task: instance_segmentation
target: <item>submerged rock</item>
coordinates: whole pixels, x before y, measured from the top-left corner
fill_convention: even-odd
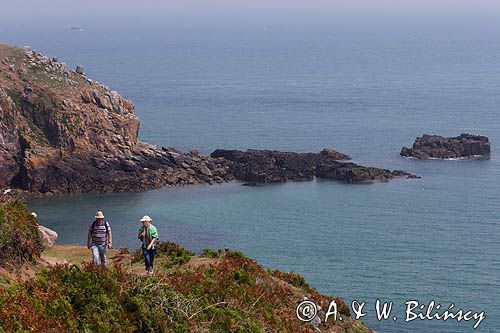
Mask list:
[[[437,135],[429,135],[425,134],[421,137],[417,137],[412,148],[403,147],[400,154],[405,157],[412,157],[420,159],[445,159],[468,158],[489,158],[491,146],[488,138],[484,136],[464,133],[459,136],[447,138]]]

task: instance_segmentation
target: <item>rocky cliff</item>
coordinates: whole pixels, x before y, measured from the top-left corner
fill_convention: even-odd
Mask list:
[[[429,135],[425,134],[421,137],[417,137],[412,147],[412,148],[403,147],[400,154],[405,157],[412,157],[420,159],[441,159],[464,158],[477,158],[479,157],[486,158],[490,157],[490,150],[491,148],[489,140],[486,136],[474,135],[464,133],[459,136],[448,138],[437,135]]]
[[[130,191],[150,189],[163,186],[221,182],[235,179],[227,170],[226,160],[202,156],[195,151],[188,154],[169,148],[158,149],[154,146],[138,140],[139,124],[132,103],[107,87],[86,77],[81,66],[73,71],[55,58],[48,58],[27,47],[22,49],[0,44],[0,187],[12,187],[34,192],[52,192],[56,193]]]

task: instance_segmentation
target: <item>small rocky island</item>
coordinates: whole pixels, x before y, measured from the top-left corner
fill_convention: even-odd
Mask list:
[[[419,159],[447,159],[470,158],[489,158],[491,145],[487,136],[475,135],[464,133],[459,136],[447,138],[437,135],[429,135],[425,134],[421,137],[417,137],[412,148],[403,147],[400,154],[405,157],[411,157]]]
[[[311,180],[315,177],[328,178],[354,183],[386,181],[395,177],[416,177],[404,172],[368,167],[346,162],[349,156],[327,148],[319,153],[298,153],[261,150],[249,150],[245,152],[226,150],[216,150],[209,157],[194,151],[187,153],[166,147],[159,148],[138,139],[139,121],[135,114],[134,105],[115,91],[87,77],[81,64],[72,69],[55,57],[50,58],[37,52],[29,47],[18,48],[0,43],[0,188],[12,188],[25,193],[82,193],[139,191],[162,187],[206,183],[210,184],[238,180],[258,183]]]

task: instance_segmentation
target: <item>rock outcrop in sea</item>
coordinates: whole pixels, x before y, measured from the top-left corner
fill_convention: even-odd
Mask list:
[[[315,178],[313,177],[334,179],[351,183],[369,183],[377,181],[387,181],[396,177],[419,178],[419,177],[403,171],[382,169],[378,168],[361,166],[351,162],[345,162],[341,160],[347,160],[351,157],[331,149],[325,149],[318,153],[303,153],[262,150],[248,150],[244,152],[236,150],[230,150],[218,149],[210,155],[214,158],[223,158],[231,161],[230,171],[237,179],[245,181],[252,185],[261,183],[295,181],[308,181]]]
[[[400,154],[405,157],[412,157],[420,159],[445,159],[468,158],[486,158],[490,157],[491,146],[488,138],[484,136],[464,133],[459,136],[447,138],[437,135],[429,135],[425,134],[421,137],[417,137],[412,148],[403,147]]]

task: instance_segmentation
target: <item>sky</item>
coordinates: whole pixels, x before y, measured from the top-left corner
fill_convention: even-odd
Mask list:
[[[0,17],[5,19],[12,18],[70,17],[89,16],[152,15],[185,14],[194,13],[200,15],[235,13],[250,13],[269,12],[280,13],[310,11],[315,12],[331,12],[354,11],[391,13],[410,12],[476,13],[491,14],[500,12],[500,0],[494,0],[104,0],[21,0],[0,0]]]
[[[481,26],[482,31],[488,31],[490,26],[497,26],[500,21],[500,0],[0,0],[0,42],[6,42],[2,35],[14,31],[40,29],[48,31],[49,27],[101,27],[106,28],[133,29],[160,22],[168,22],[171,26],[186,29],[198,27],[227,27],[248,25],[253,26],[265,26],[282,25],[297,28],[306,25],[336,21],[354,29],[360,29],[364,26],[384,26],[388,29],[396,29],[403,26],[411,26],[428,29],[440,29],[447,26],[459,27],[463,31]]]

